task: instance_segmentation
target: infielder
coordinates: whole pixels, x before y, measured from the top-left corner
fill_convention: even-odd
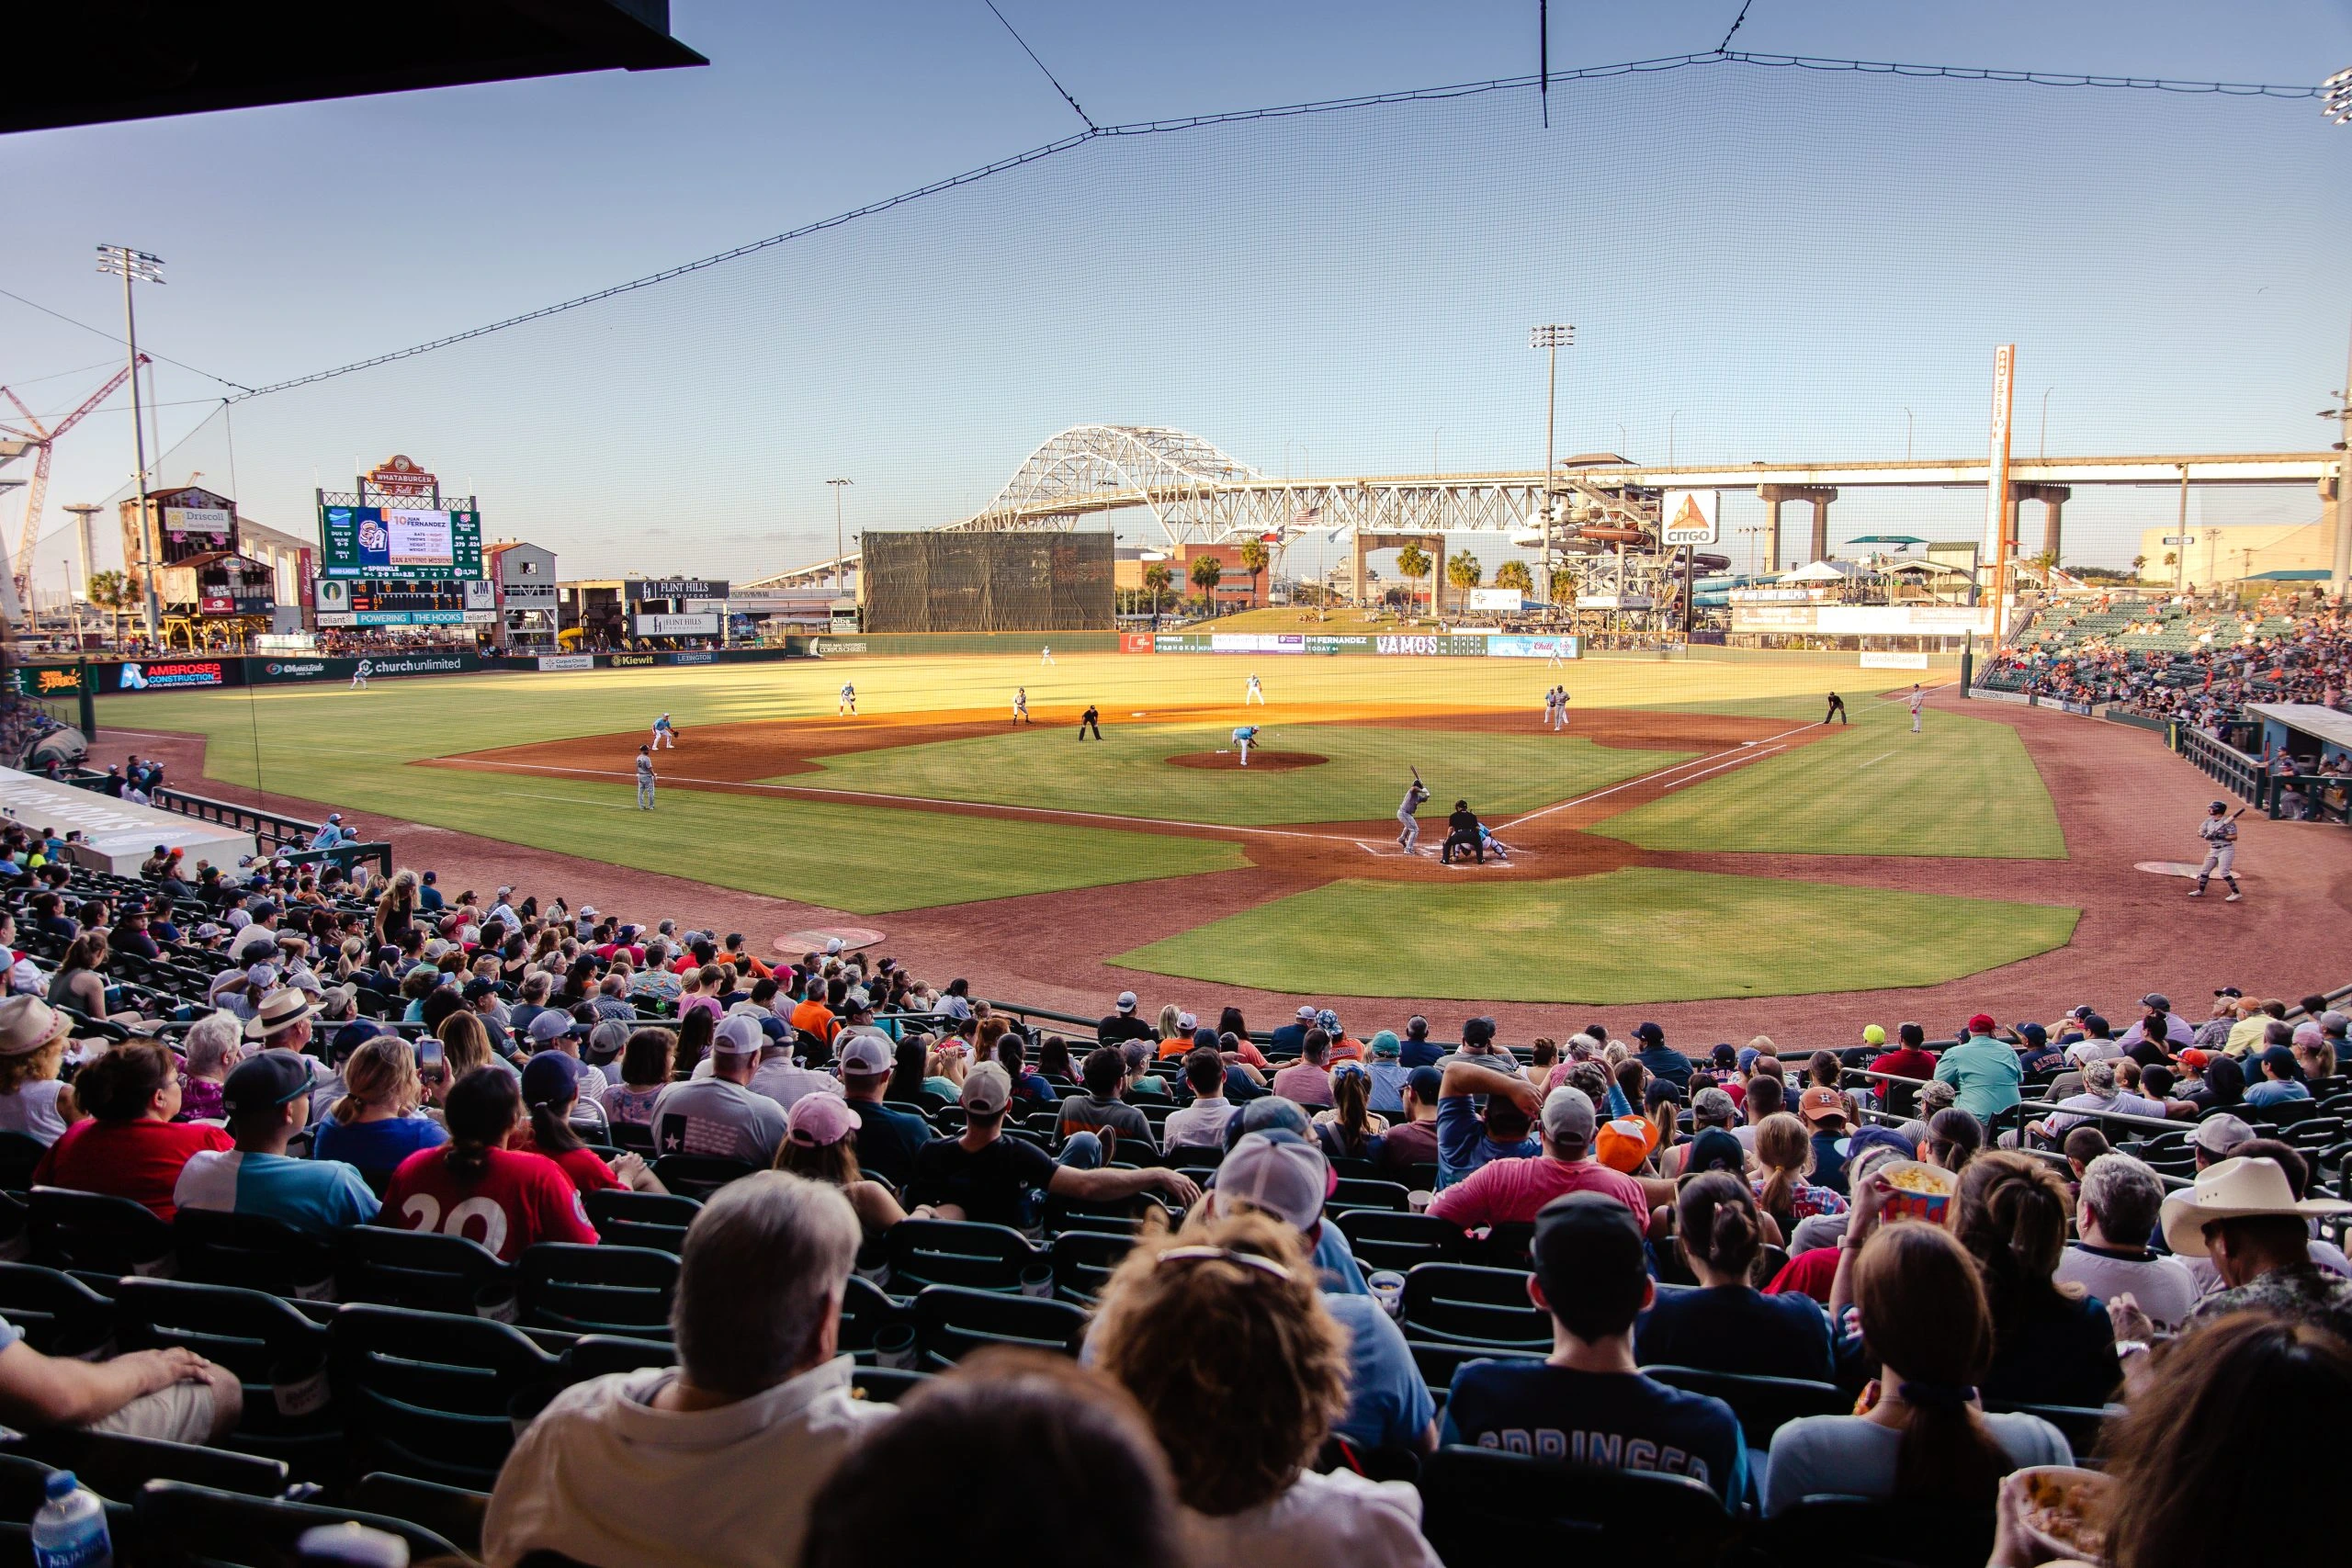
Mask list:
[[[653,722],[650,746],[652,750],[675,749],[674,731],[671,715],[665,711]]]
[[[856,694],[853,683],[845,682],[841,689],[836,716],[854,716],[856,712]]]
[[[2189,897],[2203,897],[2211,876],[2218,873],[2231,888],[2224,901],[2241,901],[2242,890],[2233,870],[2238,829],[2235,818],[2244,813],[2244,806],[2235,813],[2229,813],[2225,801],[2211,802],[2207,818],[2199,825],[2199,832],[2207,851]]]
[[[1908,696],[1908,704],[1912,723],[1911,729],[1914,734],[1922,733],[1922,709],[1926,694],[1921,685],[1916,682]]]
[[[1250,749],[1259,733],[1259,727],[1253,726],[1237,727],[1231,733],[1231,741],[1239,752],[1239,765],[1245,769],[1248,765],[1248,759]]]
[[[1411,783],[1396,814],[1401,829],[1398,842],[1404,853],[1409,855],[1416,854],[1419,829],[1417,815],[1419,807],[1430,797],[1415,768]]]
[[[1012,701],[1012,722],[1017,725],[1023,723],[1035,723],[1029,714],[1025,691],[1024,687],[1017,687]]]
[[[1041,666],[1053,666],[1055,662],[1050,645],[1041,646]]]
[[[352,689],[362,690],[368,689],[370,662],[367,658],[361,658],[356,662],[352,680]]]
[[[636,759],[637,806],[639,810],[654,809],[656,782],[650,745],[641,745]]]
[[[1566,667],[1563,640],[1555,637],[1551,643],[1547,667]]]
[[[1253,702],[1263,706],[1266,702],[1260,678],[1252,671],[1248,675],[1245,691],[1245,706]]]

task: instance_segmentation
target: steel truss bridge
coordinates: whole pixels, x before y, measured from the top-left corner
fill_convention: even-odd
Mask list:
[[[1096,513],[1143,509],[1170,547],[1270,537],[1278,547],[1310,530],[1333,537],[1479,533],[1544,536],[1545,479],[1540,469],[1306,479],[1269,476],[1196,435],[1171,427],[1087,424],[1063,430],[1032,453],[982,510],[942,527],[966,531],[1071,529]],[[1577,529],[1592,525],[1656,527],[1657,495],[1666,489],[1754,489],[1777,506],[1781,495],[1815,503],[1815,559],[1823,551],[1827,504],[1845,488],[1981,488],[1988,481],[1986,458],[1886,462],[1652,466],[1606,455],[1566,459],[1552,476],[1553,547],[1577,554]],[[2231,486],[2326,483],[2344,461],[2333,452],[2011,459],[2009,481],[2021,499],[2062,500],[2071,485]],[[752,590],[818,586],[858,561],[854,551],[741,585]]]

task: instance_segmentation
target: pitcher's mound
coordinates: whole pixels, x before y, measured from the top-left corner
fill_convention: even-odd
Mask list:
[[[1248,771],[1288,771],[1325,764],[1329,761],[1327,757],[1313,753],[1276,751],[1252,748]],[[1164,760],[1170,766],[1199,769],[1240,769],[1240,760],[1238,751],[1219,750],[1170,756]]]

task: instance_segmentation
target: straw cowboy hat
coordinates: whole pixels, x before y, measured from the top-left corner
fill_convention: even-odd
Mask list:
[[[288,987],[270,993],[260,1004],[255,1017],[246,1023],[243,1032],[247,1038],[265,1039],[313,1014],[317,1009],[307,994],[299,988]]]
[[[2319,1199],[2294,1200],[2287,1177],[2277,1162],[2266,1158],[2239,1156],[2222,1160],[2199,1172],[2191,1188],[2168,1193],[2161,1206],[2161,1227],[2168,1247],[2177,1256],[2200,1258],[2210,1256],[2202,1228],[2219,1220],[2269,1215],[2310,1217],[2352,1213],[2352,1202]]]
[[[20,995],[0,1001],[0,1058],[29,1055],[67,1036],[71,1032],[72,1019],[51,1008],[40,997]]]

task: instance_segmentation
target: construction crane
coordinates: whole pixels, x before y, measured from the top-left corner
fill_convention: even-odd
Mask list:
[[[45,427],[12,389],[0,385],[0,394],[14,405],[22,422],[22,428],[0,423],[0,433],[25,440],[38,454],[27,498],[18,546],[11,558],[7,575],[0,589],[6,601],[0,610],[11,623],[23,619],[32,603],[34,556],[51,466],[54,443],[127,382],[130,370],[119,370],[100,388],[53,426]],[[148,355],[140,355],[138,364],[149,363]]]

